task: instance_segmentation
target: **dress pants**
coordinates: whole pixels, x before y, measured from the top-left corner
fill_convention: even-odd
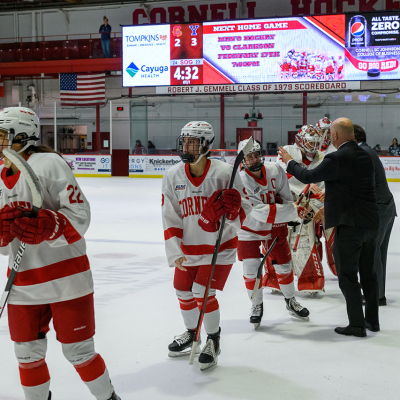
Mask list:
[[[379,298],[385,297],[386,270],[387,256],[388,246],[396,212],[394,204],[389,206],[383,205],[378,205],[379,209],[380,223],[380,229],[377,244],[378,247],[375,256],[374,268],[377,275],[379,286]]]
[[[353,327],[364,327],[366,322],[372,325],[379,325],[379,320],[378,311],[379,289],[377,276],[374,270],[374,260],[377,249],[377,243],[379,230],[361,227],[355,227],[344,225],[339,225],[336,229],[333,253],[338,274],[339,286],[345,298],[349,321],[349,325]],[[364,294],[366,303],[365,308],[365,319],[363,312],[360,284]],[[358,272],[360,276],[360,283],[358,281]]]

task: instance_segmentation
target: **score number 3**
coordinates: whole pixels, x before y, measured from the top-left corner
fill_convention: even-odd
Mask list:
[[[73,190],[72,191],[69,196],[69,200],[70,204],[79,203],[79,204],[84,203],[84,201],[80,199],[81,194],[77,186],[70,185],[67,187],[67,191]],[[77,190],[76,199],[74,198],[75,196],[75,190],[76,192]]]

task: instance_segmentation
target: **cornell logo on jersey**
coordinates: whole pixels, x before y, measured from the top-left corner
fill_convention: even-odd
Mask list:
[[[186,188],[186,184],[176,184],[175,189],[177,191],[185,190]]]

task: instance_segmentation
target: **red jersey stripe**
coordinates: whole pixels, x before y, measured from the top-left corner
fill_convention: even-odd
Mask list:
[[[183,238],[183,229],[174,227],[170,228],[168,228],[168,229],[164,231],[164,239],[167,240],[173,237],[177,237],[181,239]]]
[[[264,230],[256,231],[249,228],[245,226],[242,226],[241,229],[254,233],[258,235],[265,236],[269,235],[271,232],[271,230]]]
[[[63,233],[64,236],[68,243],[69,245],[78,241],[82,238],[81,236],[72,225],[68,219],[63,215],[64,218],[66,222],[66,227]]]
[[[184,254],[187,255],[198,255],[213,254],[215,247],[214,245],[184,245],[182,242],[181,247],[181,248]],[[228,249],[233,249],[237,248],[238,244],[238,240],[237,236],[225,242],[220,245],[219,252],[221,252]]]
[[[90,269],[89,261],[86,255],[65,260],[39,268],[18,272],[14,281],[14,285],[19,286],[27,286],[45,283],[48,282],[84,272]],[[10,267],[8,269],[7,277],[10,273]]]
[[[275,204],[271,204],[270,207],[270,211],[266,222],[269,223],[273,224],[275,220],[277,211],[277,208]]]

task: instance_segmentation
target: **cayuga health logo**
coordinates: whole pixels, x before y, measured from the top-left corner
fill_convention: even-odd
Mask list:
[[[139,69],[132,61],[131,63],[126,70],[129,75],[133,78],[139,70]]]

